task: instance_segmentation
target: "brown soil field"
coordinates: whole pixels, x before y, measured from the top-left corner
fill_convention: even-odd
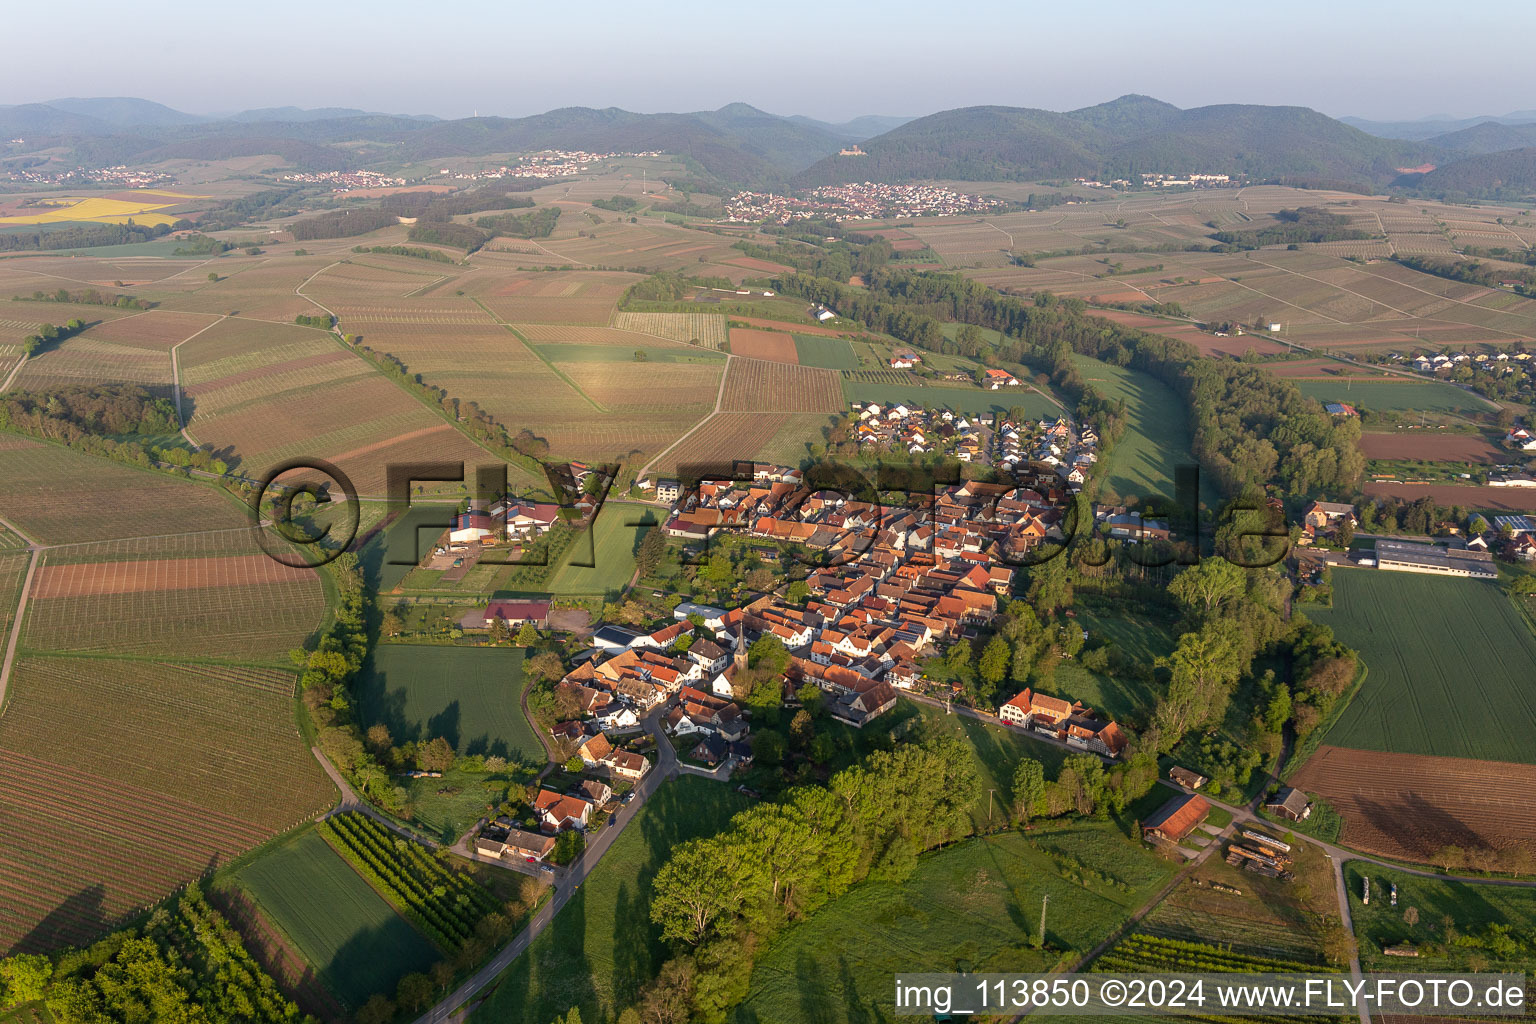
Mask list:
[[[762,359],[785,363],[798,364],[798,357],[793,337],[788,334],[770,331],[738,328],[731,328],[729,332],[730,352],[734,355],[749,358]]]
[[[1521,843],[1536,849],[1536,807],[1528,797],[1536,788],[1536,765],[1363,751],[1324,745],[1290,781],[1298,787],[1326,798],[1346,819],[1342,841],[1353,848],[1387,857],[1425,861],[1447,845],[1501,849]]]
[[[299,582],[315,578],[312,570],[290,568],[263,554],[222,558],[166,559],[147,561],[45,565],[38,570],[31,595],[37,599],[214,587],[279,582]]]
[[[1388,375],[1362,367],[1327,359],[1303,359],[1262,364],[1267,371],[1278,377],[1305,379],[1311,378],[1324,379],[1349,376],[1358,377],[1387,377]]]
[[[1360,449],[1370,459],[1412,459],[1421,460],[1495,463],[1503,457],[1499,449],[1480,437],[1472,435],[1431,435],[1400,432],[1396,433],[1364,433],[1360,441]]]
[[[838,373],[831,371],[768,361],[736,358],[731,360],[720,411],[755,412],[839,412],[846,408]]]
[[[1519,512],[1536,510],[1536,488],[1474,486],[1470,485],[1440,485],[1390,484],[1370,482],[1364,485],[1365,494],[1372,496],[1389,496],[1412,500],[1428,496],[1443,505],[1461,505],[1469,508],[1502,510]]]
[[[102,323],[90,329],[85,336],[94,339],[113,342],[124,345],[162,351],[216,322],[211,314],[154,310],[140,315]]]
[[[795,324],[790,322],[751,317],[734,317],[730,318],[759,328],[774,329],[796,333],[811,335],[831,337],[839,337],[848,332],[820,326]]]

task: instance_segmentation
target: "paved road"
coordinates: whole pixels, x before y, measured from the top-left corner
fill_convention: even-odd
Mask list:
[[[661,711],[658,707],[645,720],[646,729],[656,738],[657,762],[633,790],[635,797],[619,813],[618,824],[599,829],[592,835],[582,856],[559,875],[551,896],[519,934],[471,977],[417,1020],[415,1024],[439,1024],[465,1021],[472,1003],[485,992],[517,957],[523,954],[562,909],[620,834],[631,824],[646,800],[661,784],[679,773],[679,764],[675,752],[660,725]]]

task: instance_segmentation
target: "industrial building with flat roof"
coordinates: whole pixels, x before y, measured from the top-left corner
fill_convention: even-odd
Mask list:
[[[1443,546],[1383,539],[1379,539],[1374,543],[1378,569],[1436,575],[1466,577],[1482,579],[1497,579],[1497,572],[1490,554],[1482,551],[1451,549]]]

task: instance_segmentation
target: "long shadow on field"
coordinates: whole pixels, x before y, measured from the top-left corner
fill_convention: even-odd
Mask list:
[[[428,719],[425,739],[442,737],[458,751],[462,752],[460,745],[460,730],[461,710],[459,700],[453,700],[442,711]]]
[[[825,981],[822,967],[814,957],[807,953],[800,953],[796,960],[795,975],[800,998],[800,1024],[833,1024],[835,1017],[830,1008],[833,1004],[832,995]]]
[[[1358,797],[1359,817],[1377,824],[1387,835],[1395,835],[1408,853],[1417,859],[1428,861],[1447,846],[1475,849],[1491,845],[1484,836],[1443,809],[1423,801],[1415,800],[1412,805],[1382,803]],[[1403,822],[1412,821],[1413,828],[1403,828]]]
[[[614,913],[613,962],[612,989],[614,1004],[620,1006],[632,1005],[636,1000],[640,987],[658,972],[659,964],[654,962],[653,949],[656,943],[649,920],[649,905],[636,897],[632,897],[628,883],[622,883],[618,891]]]
[[[66,899],[34,926],[7,954],[23,952],[38,953],[52,951],[63,945],[84,946],[107,929],[110,923],[104,911],[104,886],[100,883],[94,883]]]
[[[842,987],[848,1024],[877,1024],[886,1017],[874,999],[862,999],[858,989],[858,980],[852,966],[845,956],[839,956],[838,967],[840,983]]]

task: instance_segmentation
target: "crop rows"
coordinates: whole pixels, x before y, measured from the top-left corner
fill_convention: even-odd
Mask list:
[[[448,869],[436,861],[419,844],[396,836],[379,823],[364,814],[350,813],[326,819],[320,829],[332,846],[408,919],[443,948],[452,951],[473,935],[476,922],[499,907],[494,897],[463,874]]]
[[[211,568],[226,575],[202,587],[189,575],[179,587],[175,573],[154,571],[157,567],[177,565],[171,559],[147,563],[145,583],[151,588],[110,593],[75,594],[70,591],[81,582],[78,572],[56,577],[51,584],[61,596],[44,596],[29,603],[23,642],[31,650],[175,656],[194,651],[222,657],[275,660],[302,641],[319,622],[324,611],[323,591],[315,577],[241,585],[239,576],[266,560],[264,555],[224,560],[236,566]]]
[[[839,412],[845,407],[838,374],[832,371],[803,367],[798,365],[737,358],[731,361],[721,405],[722,411],[768,411]]]
[[[726,323],[723,315],[708,313],[645,313],[619,312],[614,316],[613,327],[687,343],[697,340],[702,347],[720,351],[726,344]]]
[[[1101,973],[1232,973],[1255,974],[1288,973],[1313,974],[1327,969],[1296,961],[1240,955],[1212,944],[1171,939],[1139,933],[1130,936],[1094,962],[1094,971]],[[1194,1020],[1215,1022],[1229,1020],[1256,1021],[1262,1024],[1275,1024],[1296,1019],[1275,1015],[1245,1015],[1236,1019],[1196,1014],[1189,1017]],[[1213,1001],[1213,995],[1207,991],[1205,998]]]
[[[32,536],[46,543],[98,540],[249,525],[238,504],[214,488],[177,481],[164,474],[134,468],[80,454],[59,447],[21,440],[0,444],[0,494],[6,517]]]

